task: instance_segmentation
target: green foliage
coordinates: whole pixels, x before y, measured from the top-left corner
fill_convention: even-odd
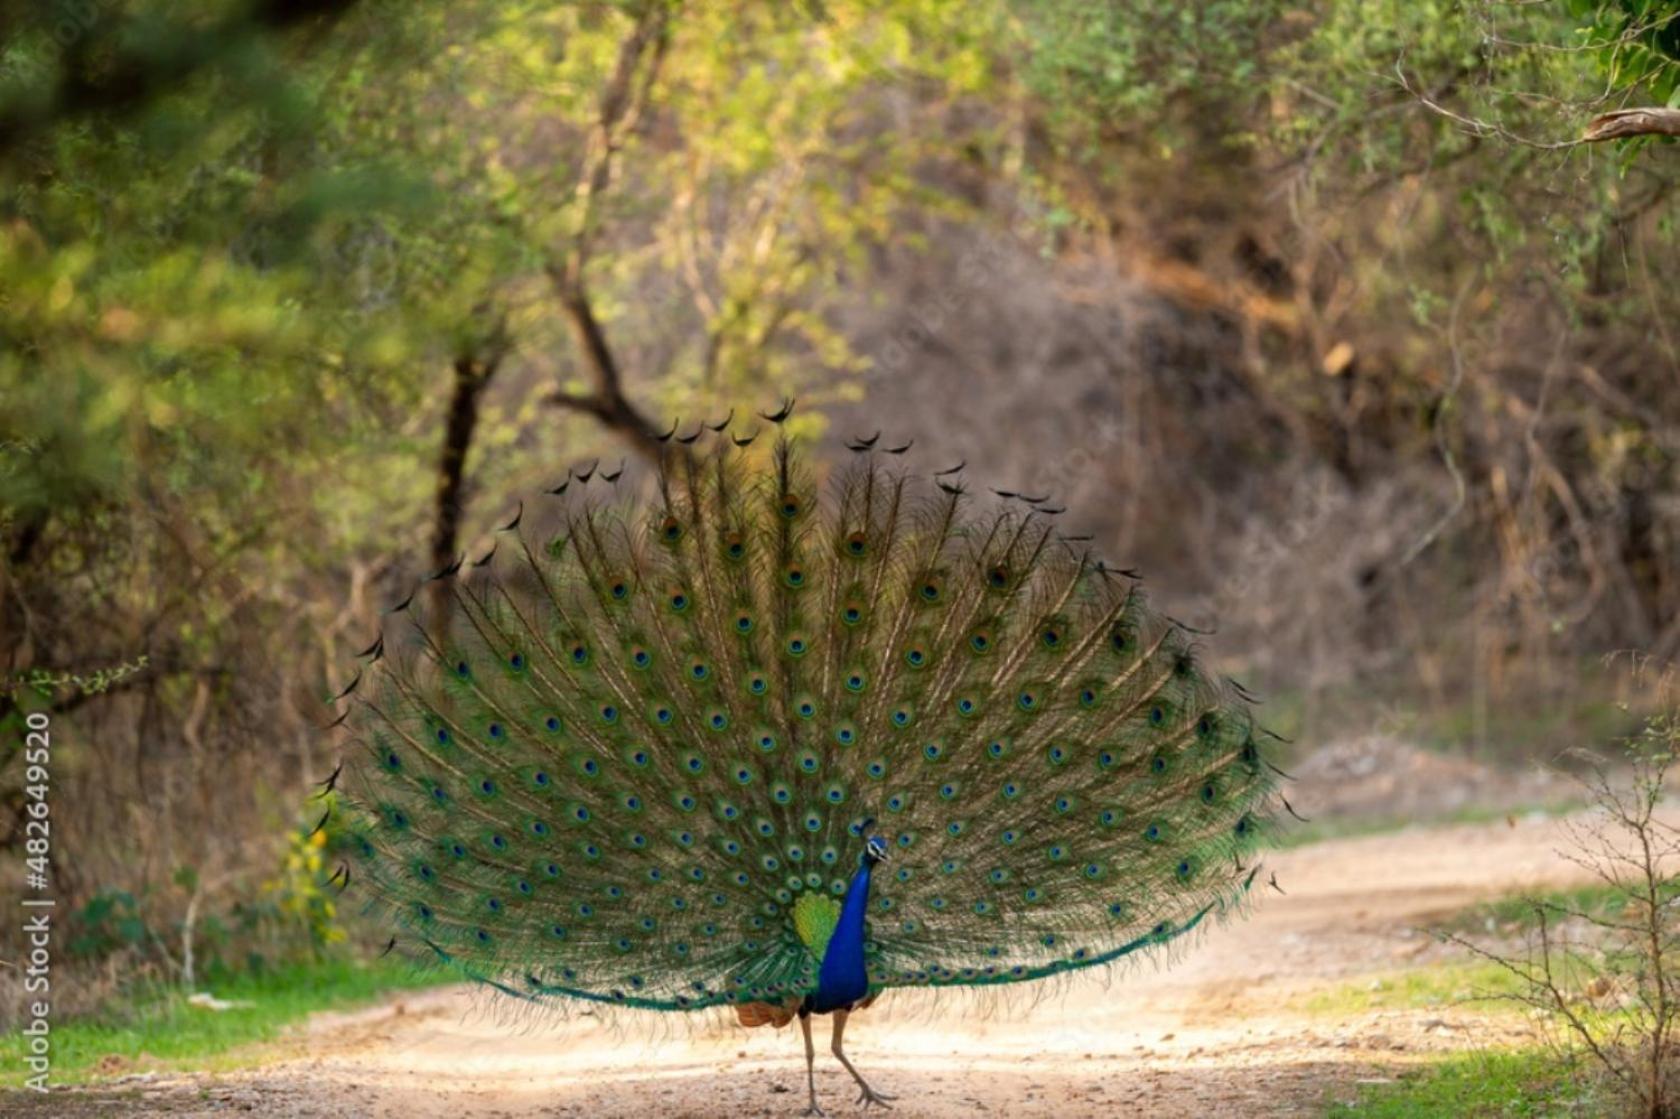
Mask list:
[[[1489,1051],[1445,1058],[1399,1073],[1397,1082],[1361,1086],[1354,1102],[1333,1101],[1327,1114],[1335,1119],[1559,1119],[1598,1111],[1591,1110],[1602,1102],[1580,1084],[1573,1069],[1547,1050],[1507,1052]]]
[[[96,1018],[53,1021],[53,1080],[59,1084],[86,1083],[117,1073],[235,1068],[258,1059],[259,1051],[251,1047],[280,1038],[286,1028],[317,1012],[344,1009],[373,1002],[390,992],[427,987],[440,981],[437,972],[420,972],[397,961],[370,963],[334,959],[213,977],[208,986],[216,998],[234,1004],[223,1011],[189,1004],[189,993],[170,987],[152,988],[109,1003]],[[0,1061],[6,1069],[0,1087],[21,1087],[26,1039],[16,1032],[0,1037]]]

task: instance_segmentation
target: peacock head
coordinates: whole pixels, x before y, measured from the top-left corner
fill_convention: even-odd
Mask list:
[[[872,835],[867,839],[864,856],[865,862],[872,867],[888,858],[888,846],[886,840],[878,835]]]

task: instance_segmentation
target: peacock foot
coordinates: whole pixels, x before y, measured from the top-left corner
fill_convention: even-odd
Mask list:
[[[897,1096],[874,1090],[866,1084],[861,1086],[860,1096],[858,1102],[866,1110],[872,1106],[878,1105],[890,1110],[892,1105],[887,1101],[896,1100]]]
[[[814,1102],[800,1114],[806,1117],[817,1117],[817,1119],[826,1119],[826,1113]]]

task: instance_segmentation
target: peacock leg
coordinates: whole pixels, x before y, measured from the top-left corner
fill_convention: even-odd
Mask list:
[[[810,1017],[809,1013],[801,1013],[798,1015],[803,1034],[807,1066],[810,1105],[803,1114],[809,1116],[822,1117],[825,1113],[818,1107],[814,1082],[814,1047]]]
[[[836,1010],[834,1014],[834,1023],[832,1043],[832,1052],[857,1082],[861,1089],[859,1101],[866,1108],[876,1104],[890,1108],[888,1101],[897,1097],[874,1090],[847,1058],[843,1051],[843,1032],[850,1011]]]

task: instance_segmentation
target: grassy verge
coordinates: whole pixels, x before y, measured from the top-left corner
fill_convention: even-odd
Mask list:
[[[1515,1005],[1497,998],[1518,991],[1518,984],[1510,972],[1491,963],[1473,960],[1443,962],[1422,968],[1389,972],[1304,996],[1298,1009],[1308,1013],[1343,1017],[1384,1010],[1425,1009],[1474,1001],[1475,1009],[1485,1012],[1514,1011]]]
[[[240,1047],[274,1039],[286,1028],[318,1010],[343,1009],[373,1002],[390,991],[435,985],[451,978],[444,973],[419,971],[407,964],[333,961],[278,970],[258,976],[245,976],[214,986],[215,997],[242,1005],[221,1012],[191,1005],[180,992],[141,997],[98,1018],[55,1023],[52,1032],[52,1079],[55,1084],[80,1083],[106,1074],[153,1070],[221,1068],[239,1064],[227,1054]],[[0,1089],[22,1087],[25,1039],[13,1033],[0,1038]]]
[[[1402,1073],[1396,1082],[1361,1086],[1357,1099],[1330,1104],[1328,1119],[1484,1119],[1527,1116],[1534,1119],[1614,1112],[1599,1109],[1575,1072],[1554,1054],[1542,1051],[1467,1053]]]
[[[1284,850],[1333,839],[1356,838],[1391,833],[1414,828],[1430,828],[1497,823],[1513,816],[1521,818],[1536,814],[1551,818],[1564,816],[1580,810],[1585,803],[1576,799],[1557,802],[1506,808],[1472,805],[1453,812],[1421,819],[1413,818],[1374,816],[1340,817],[1301,823],[1290,821],[1278,827],[1276,845]]]
[[[1538,928],[1538,919],[1533,902],[1539,902],[1549,907],[1551,920],[1555,923],[1560,912],[1578,912],[1601,917],[1614,916],[1626,906],[1628,898],[1625,892],[1598,882],[1569,889],[1527,892],[1494,899],[1468,908],[1434,925],[1437,931],[1465,934],[1495,932],[1507,935],[1524,934]]]

